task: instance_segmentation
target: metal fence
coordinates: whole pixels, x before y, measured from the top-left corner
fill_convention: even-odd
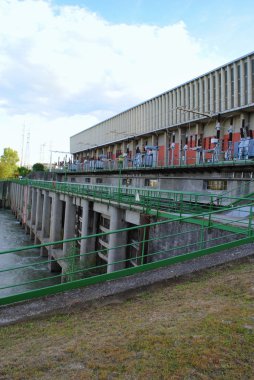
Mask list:
[[[20,259],[15,265],[2,266],[0,270],[0,305],[9,304],[20,301],[43,296],[81,287],[171,265],[214,253],[254,241],[253,229],[253,204],[248,204],[221,210],[188,216],[176,216],[171,219],[161,220],[153,223],[81,237],[18,248],[0,252],[0,258],[14,255]],[[107,241],[112,241],[111,236],[126,236],[126,242],[105,247],[99,245],[100,240]],[[83,240],[92,242],[94,248],[83,252],[80,244]],[[40,276],[35,279],[27,279],[26,274],[41,269]],[[44,267],[53,265],[59,269],[59,273],[50,274]],[[33,252],[33,263],[23,261],[30,251]],[[62,244],[68,244],[68,253],[63,256]],[[47,257],[39,256],[42,251],[47,253]],[[114,252],[114,259],[112,260],[112,252]]]

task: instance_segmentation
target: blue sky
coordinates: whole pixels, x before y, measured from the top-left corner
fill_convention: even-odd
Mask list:
[[[176,1],[126,0],[0,0],[0,127],[3,132],[0,142],[0,155],[6,146],[17,150],[24,163],[33,163],[41,161],[49,161],[50,150],[69,152],[69,140],[70,136],[132,106],[243,55],[253,51],[254,21],[254,3],[250,1],[216,1],[209,2],[197,0]],[[57,157],[62,154],[54,153]]]

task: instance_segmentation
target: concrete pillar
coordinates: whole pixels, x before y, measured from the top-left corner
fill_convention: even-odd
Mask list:
[[[201,77],[199,80],[199,97],[198,95],[199,101],[198,108],[199,112],[202,112],[203,110],[203,81],[202,83],[203,79]]]
[[[161,126],[164,127],[166,126],[166,120],[165,122],[166,118],[165,103],[165,94],[162,95],[161,104]]]
[[[35,241],[34,239],[35,245],[38,241],[37,236],[37,232],[41,230],[42,226],[42,212],[43,208],[42,197],[42,191],[39,189],[37,189],[37,193],[36,210],[35,228]]]
[[[221,101],[220,99],[221,105],[221,111],[224,111],[226,109],[225,102],[226,95],[225,92],[225,68],[222,68],[221,71]]]
[[[33,226],[35,226],[36,216],[37,199],[37,189],[33,188],[32,189],[32,196],[31,213],[31,222],[30,237],[32,237],[33,233]]]
[[[194,94],[193,89],[193,83],[189,83],[190,91],[190,102],[189,109],[192,110],[193,110],[193,92]],[[190,118],[193,119],[193,115],[194,114],[190,113]]]
[[[194,109],[198,111],[200,106],[199,101],[199,80],[197,80],[194,82],[195,90],[195,105]],[[195,116],[196,114],[195,118],[199,117],[198,116],[196,113]]]
[[[165,123],[166,127],[169,126],[169,96],[167,92],[165,95]]]
[[[217,70],[215,73],[215,107],[214,105],[215,112],[220,112],[220,101],[221,101],[219,93],[219,74]]]
[[[161,130],[162,126],[162,103],[161,105],[162,101],[162,97],[161,95],[158,99],[157,108],[158,113],[157,115],[157,119],[158,127],[155,129],[160,128]]]
[[[247,62],[247,68],[248,86],[248,91],[247,89],[248,97],[248,104],[252,103],[254,100],[252,97],[252,89],[254,85],[254,83],[252,83],[252,61],[250,57],[248,57]]]
[[[50,224],[51,204],[49,194],[47,191],[43,191],[43,202],[42,221],[42,239],[44,238],[48,238],[50,234]]]
[[[173,90],[172,94],[173,96],[173,108],[172,106],[173,110],[172,109],[173,116],[173,121],[172,119],[173,124],[176,124],[176,90]]]
[[[173,124],[173,102],[172,97],[173,99],[173,95],[172,90],[171,93],[170,91],[168,95],[169,105],[169,126],[172,126]]]
[[[208,79],[206,75],[204,78],[204,94],[205,96],[204,103],[205,109],[204,107],[203,112],[210,112],[210,110],[208,104]]]
[[[232,83],[231,67],[229,66],[227,66],[227,70],[228,74],[227,73],[228,84],[227,89],[228,87],[228,97],[227,95],[228,100],[228,104],[226,105],[227,109],[230,109],[232,106],[232,88],[231,81]]]
[[[109,242],[108,259],[107,273],[109,273],[125,268],[126,263],[122,262],[118,263],[118,261],[125,260],[126,256],[126,247],[118,247],[127,243],[127,235],[125,231],[121,233],[116,233],[110,234],[109,238]],[[124,221],[124,211],[120,209],[115,207],[110,207],[110,231],[111,231],[123,228],[127,225]]]
[[[235,62],[233,66],[234,72],[234,107],[237,107],[238,105],[238,80],[237,69],[237,65]]]
[[[50,241],[52,242],[60,240],[62,240],[62,212],[63,206],[61,200],[60,202],[60,197],[58,193],[54,193],[52,199],[51,217],[50,234]]]
[[[212,74],[209,75],[210,81],[210,110],[208,111],[215,112],[215,108],[214,99],[213,93],[214,89],[213,76]]]
[[[241,85],[239,90],[240,92],[240,102],[239,106],[241,106],[245,105],[245,85],[244,68],[244,62],[242,59],[240,62],[240,81]]]
[[[64,227],[64,231],[63,240],[68,239],[76,237],[75,236],[75,231],[76,211],[76,207],[73,203],[73,198],[69,196],[66,196],[65,209]],[[67,256],[71,253],[73,254],[73,250],[72,248],[74,244],[75,246],[75,242],[71,242],[69,243],[63,243],[63,254],[64,256],[68,255]]]
[[[99,214],[89,209],[89,201],[82,198],[81,204],[82,210],[82,226],[81,235],[86,236],[96,234],[97,229],[98,217]],[[85,254],[95,250],[95,238],[91,238],[87,239],[82,239],[80,247],[80,261],[82,266],[87,268],[96,266],[96,254],[91,254],[85,255]]]
[[[41,234],[42,244],[45,240],[45,239],[49,238],[50,232],[50,220],[51,208],[51,204],[49,194],[48,192],[44,190],[43,193],[43,200],[42,217]],[[43,256],[48,256],[48,252],[47,248],[43,247],[41,247],[40,251],[40,255]]]
[[[60,240],[62,240],[62,215],[63,205],[61,201],[60,202],[60,197],[58,193],[54,193],[52,199],[51,217],[50,234],[50,241],[53,242]],[[60,247],[55,245],[49,248],[49,262],[48,266],[50,271],[53,272],[59,272],[59,264],[55,261],[50,261],[55,259],[54,258],[54,250]]]

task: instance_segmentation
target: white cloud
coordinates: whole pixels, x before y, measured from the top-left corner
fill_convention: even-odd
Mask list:
[[[84,8],[67,6],[57,7],[45,0],[0,0],[0,120],[1,130],[7,127],[5,138],[0,140],[1,148],[8,146],[14,147],[20,151],[22,139],[22,127],[25,122],[29,126],[31,135],[30,142],[32,163],[39,160],[40,146],[46,142],[55,150],[68,150],[70,136],[101,120],[194,77],[224,62],[223,57],[205,53],[205,49],[201,41],[192,38],[183,21],[167,26],[112,24]],[[15,138],[10,136],[15,130]]]

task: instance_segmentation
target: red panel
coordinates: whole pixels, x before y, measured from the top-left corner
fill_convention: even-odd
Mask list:
[[[159,146],[158,157],[158,166],[164,166],[165,164],[165,146]]]

